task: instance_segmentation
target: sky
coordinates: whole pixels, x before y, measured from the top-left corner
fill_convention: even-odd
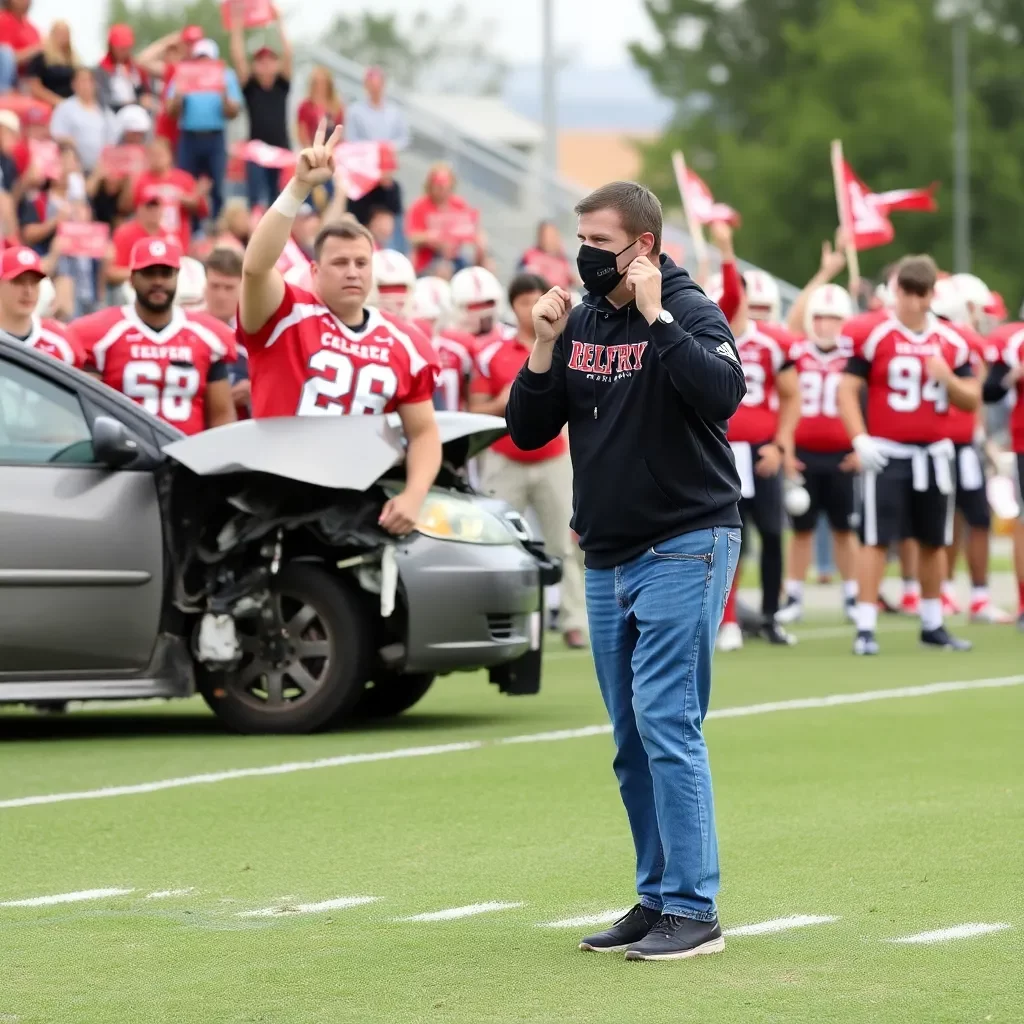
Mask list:
[[[633,40],[651,41],[652,30],[640,0],[551,0],[555,5],[555,40],[558,51],[570,51],[579,64],[590,67],[616,67],[628,62],[627,44]],[[494,49],[511,64],[533,64],[541,58],[541,0],[468,0],[467,4],[478,17],[494,19]],[[42,29],[59,16],[70,21],[75,41],[84,60],[97,60],[103,49],[103,27],[106,23],[106,0],[78,0],[72,5],[66,0],[33,0],[30,16]],[[364,5],[352,0],[278,0],[296,37],[315,34],[336,12],[359,10]],[[442,10],[451,5],[442,0],[374,0],[373,9],[380,12],[393,11],[401,17],[410,17],[422,9]]]

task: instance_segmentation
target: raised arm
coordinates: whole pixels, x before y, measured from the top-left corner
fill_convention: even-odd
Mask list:
[[[240,0],[236,0],[230,6],[230,42],[229,46],[232,63],[238,76],[240,84],[243,88],[247,84],[251,71],[246,53],[244,33],[244,20],[245,6]]]
[[[831,282],[845,267],[846,261],[841,235],[837,235],[835,250],[829,241],[823,242],[819,269],[802,290],[790,310],[787,320],[787,328],[794,334],[803,336],[807,333],[807,326],[805,322],[807,305],[811,294],[820,287]]]
[[[284,280],[275,267],[290,236],[295,218],[314,187],[330,181],[334,171],[334,151],[341,138],[341,129],[337,128],[325,142],[326,122],[322,120],[316,132],[313,146],[302,150],[299,155],[295,175],[256,226],[245,252],[240,301],[241,326],[247,334],[255,334],[265,325],[280,305],[284,296]]]
[[[166,70],[166,52],[169,47],[181,42],[181,31],[179,30],[162,37],[143,49],[136,58],[136,63],[146,71],[158,78],[163,78]]]
[[[277,7],[273,4],[274,21],[281,47],[281,76],[289,81],[293,78],[294,55],[293,47],[286,33],[283,20]]]

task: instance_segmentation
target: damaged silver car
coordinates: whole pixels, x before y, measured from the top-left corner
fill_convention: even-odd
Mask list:
[[[404,443],[397,417],[288,418],[241,422],[187,438],[88,376],[18,345],[0,341],[0,701],[60,709],[67,701],[189,696],[198,691],[227,726],[243,732],[304,732],[359,718],[395,715],[416,704],[440,674],[483,669],[505,694],[536,694],[540,685],[544,585],[558,581],[561,571],[512,508],[474,492],[464,479],[465,462],[505,431],[500,418],[438,413],[445,463],[412,535],[396,540],[376,525],[382,503],[403,484]]]

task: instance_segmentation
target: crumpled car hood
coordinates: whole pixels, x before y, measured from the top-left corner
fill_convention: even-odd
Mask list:
[[[264,473],[320,487],[365,491],[404,459],[405,441],[398,416],[283,417],[241,421],[169,443],[162,448],[165,455],[202,477],[251,472]],[[503,419],[478,414],[438,412],[436,416],[446,459],[457,467],[508,432]]]

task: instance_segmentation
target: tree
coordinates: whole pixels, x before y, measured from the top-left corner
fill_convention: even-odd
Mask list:
[[[394,14],[375,15],[367,10],[355,16],[339,15],[321,38],[322,45],[361,63],[378,65],[384,69],[392,80],[403,87],[436,92],[491,94],[499,92],[507,70],[507,64],[493,52],[487,41],[494,36],[493,23],[487,20],[478,21],[471,17],[466,6],[460,3],[438,19],[424,11],[417,14],[407,29],[403,29]]]
[[[842,137],[850,162],[874,190],[941,182],[939,215],[896,214],[897,242],[862,255],[863,271],[871,275],[906,251],[931,251],[946,268],[951,265],[953,170],[950,24],[931,0],[743,0],[726,8],[693,0],[648,0],[647,6],[663,40],[658,48],[633,47],[634,56],[660,90],[677,101],[677,117],[663,138],[645,150],[645,174],[664,197],[675,196],[668,153],[682,145],[695,169],[707,175],[716,194],[744,212],[744,229],[737,239],[744,255],[799,284],[815,269],[821,241],[833,233],[836,215],[829,161],[829,140]],[[969,0],[973,82],[971,101],[974,270],[1013,302],[1021,301],[1016,239],[1007,227],[1024,219],[1024,81],[1014,49],[1024,34],[1022,6],[1006,0]],[[691,102],[699,90],[703,104]]]
[[[130,25],[134,30],[137,48],[141,48],[188,25],[199,25],[207,36],[217,42],[223,55],[228,53],[228,34],[223,25],[219,0],[193,0],[183,5],[167,0],[160,2],[145,0],[136,4],[129,4],[128,0],[110,0],[108,8],[108,25],[122,23]]]

